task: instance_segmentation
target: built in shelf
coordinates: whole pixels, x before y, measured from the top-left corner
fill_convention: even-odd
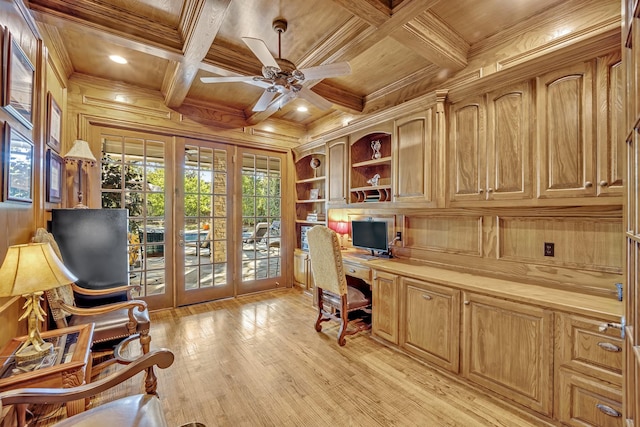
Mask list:
[[[326,225],[326,221],[310,221],[303,219],[296,219],[295,223],[300,224],[319,225]]]
[[[393,157],[390,156],[386,157],[382,157],[378,159],[374,159],[353,163],[352,166],[354,168],[361,167],[365,167],[384,164],[387,164],[391,162],[392,158]]]
[[[391,186],[372,186],[366,187],[352,188],[350,191],[352,195],[352,203],[356,203],[381,202],[387,202],[391,201]]]
[[[325,179],[325,177],[323,176],[319,176],[317,177],[304,179],[298,180],[295,182],[298,184],[311,183],[315,182],[324,181]]]
[[[326,199],[322,198],[324,199],[312,199],[296,200],[296,203],[322,203],[326,202]]]

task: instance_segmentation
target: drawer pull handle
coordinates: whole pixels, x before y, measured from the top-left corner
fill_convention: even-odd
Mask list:
[[[422,298],[426,300],[430,300],[433,298],[430,295],[424,294],[423,293]]]
[[[620,417],[621,413],[610,407],[606,405],[602,404],[596,404],[597,409],[598,409],[603,413],[609,416],[614,417]]]
[[[621,351],[621,347],[618,346],[611,343],[605,342],[598,342],[598,346],[599,346],[603,349],[610,352],[619,352]]]
[[[351,273],[355,273],[357,271],[354,269],[349,269],[350,274]]]

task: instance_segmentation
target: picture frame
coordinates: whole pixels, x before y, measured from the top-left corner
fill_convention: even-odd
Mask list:
[[[311,188],[309,194],[309,199],[312,200],[317,200],[319,197],[319,189],[315,188]]]
[[[35,68],[25,53],[11,34],[7,27],[5,27],[3,41],[3,70],[5,70],[3,77],[3,91],[2,106],[6,110],[21,123],[30,130],[33,126],[33,108]]]
[[[47,145],[59,155],[61,148],[62,114],[61,109],[50,91],[47,96],[48,107],[47,108]]]
[[[46,201],[49,203],[60,203],[62,199],[62,189],[63,167],[63,159],[54,151],[51,149],[46,152]]]
[[[34,145],[27,137],[11,127],[8,123],[5,123],[3,151],[3,201],[14,201],[31,203],[33,198],[32,190]]]

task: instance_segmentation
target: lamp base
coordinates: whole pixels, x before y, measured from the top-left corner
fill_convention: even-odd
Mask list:
[[[53,344],[49,342],[44,342],[41,346],[41,350],[37,350],[33,345],[34,344],[29,344],[20,348],[15,354],[15,359],[17,363],[22,363],[32,361],[43,357],[53,352]]]

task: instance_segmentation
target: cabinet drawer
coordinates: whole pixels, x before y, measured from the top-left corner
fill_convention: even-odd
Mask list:
[[[622,427],[623,423],[621,397],[620,389],[612,385],[566,369],[559,369],[559,386],[557,392],[557,399],[556,418],[568,425],[573,426]]]
[[[556,362],[558,366],[569,367],[574,370],[620,386],[622,385],[622,350],[624,342],[620,337],[620,330],[609,330],[601,333],[598,329],[604,321],[569,315],[560,315],[558,322],[558,331],[557,335],[559,342]]]
[[[371,277],[371,271],[369,267],[363,266],[349,262],[343,261],[345,272],[346,275],[362,279],[368,283],[370,283]]]

